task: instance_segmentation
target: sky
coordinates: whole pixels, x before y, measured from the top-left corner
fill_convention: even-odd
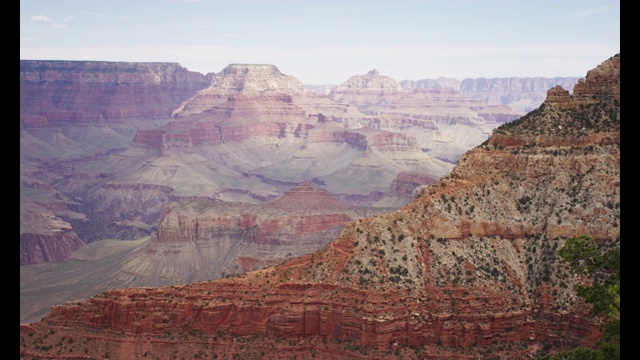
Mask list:
[[[620,51],[620,0],[268,0],[20,0],[20,59],[41,60],[79,60],[145,62],[176,62],[189,70],[204,73],[217,73],[230,63],[273,64],[284,74],[294,76],[306,84],[340,84],[355,75],[362,75],[373,69],[398,81],[446,77],[458,79],[504,77],[585,77],[587,72]]]

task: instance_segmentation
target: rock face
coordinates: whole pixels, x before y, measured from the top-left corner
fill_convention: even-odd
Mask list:
[[[461,81],[456,79],[442,77],[437,79],[424,79],[416,81],[406,80],[400,82],[403,88],[412,89],[435,89],[448,88],[492,105],[506,105],[519,111],[528,112],[533,110],[543,103],[548,89],[557,86],[567,89],[572,89],[579,79],[578,77],[562,77],[546,78],[542,77],[520,78],[516,77],[502,78],[467,78]]]
[[[58,262],[67,260],[73,251],[84,245],[84,241],[80,239],[69,222],[62,219],[76,219],[82,222],[84,216],[71,210],[70,206],[73,202],[51,186],[51,182],[56,181],[57,177],[53,174],[41,171],[27,164],[21,164],[20,185],[20,265],[33,264],[47,262]]]
[[[502,358],[522,359],[541,356],[551,349],[592,345],[599,334],[597,323],[588,316],[586,306],[572,288],[585,279],[572,273],[555,253],[567,238],[587,233],[595,238],[605,247],[620,246],[620,156],[619,55],[615,55],[587,75],[582,86],[576,86],[567,107],[545,102],[540,108],[517,121],[497,128],[489,141],[465,153],[453,171],[399,211],[351,222],[336,239],[319,251],[234,278],[175,287],[113,290],[88,300],[56,307],[42,322],[20,326],[20,352],[23,357],[44,357],[64,351],[64,356],[121,357],[155,356],[175,352],[187,357],[249,356],[286,357],[317,353],[326,358],[387,358],[394,355],[405,358],[480,358],[488,354]],[[581,102],[586,94],[596,95],[595,101]],[[62,347],[62,336],[74,338]]]
[[[136,63],[80,61],[48,61],[20,60],[20,105],[21,125],[25,127],[42,126],[46,124],[73,123],[77,124],[88,123],[120,122],[126,119],[141,119],[168,118],[173,110],[185,99],[191,96],[197,91],[208,86],[210,79],[199,73],[189,71],[176,63]]]
[[[49,234],[40,234],[32,232],[24,233],[20,233],[20,265],[43,263],[44,262],[59,262],[67,260],[70,257],[71,253],[81,247],[84,243],[71,228],[68,223],[62,223],[63,227],[57,231],[53,230],[53,225],[48,230]],[[38,219],[42,223],[43,219]]]

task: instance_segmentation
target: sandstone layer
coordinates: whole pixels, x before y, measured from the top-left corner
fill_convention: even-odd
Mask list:
[[[113,290],[86,301],[55,307],[43,322],[21,325],[20,353],[27,357],[138,357],[174,354],[186,357],[240,357],[291,358],[303,356],[330,358],[451,358],[475,359],[490,356],[517,359],[539,357],[553,349],[592,345],[599,334],[597,319],[589,318],[584,301],[575,294],[574,285],[586,281],[558,259],[556,251],[570,237],[589,233],[604,247],[620,246],[620,158],[619,53],[591,71],[562,107],[550,101],[518,121],[498,127],[488,141],[463,155],[454,170],[397,212],[352,221],[336,239],[317,252],[234,278],[174,287]]]

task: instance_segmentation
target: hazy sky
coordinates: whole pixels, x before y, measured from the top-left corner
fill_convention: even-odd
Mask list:
[[[258,63],[275,65],[285,74],[294,76],[308,84],[340,84],[353,75],[365,74],[372,68],[397,80],[451,77],[461,80],[470,77],[586,76],[586,72],[620,51],[620,0],[370,0],[366,1],[334,0],[245,0],[20,0],[20,59],[123,61],[132,62],[176,62],[191,70],[203,73],[218,72],[231,63]]]

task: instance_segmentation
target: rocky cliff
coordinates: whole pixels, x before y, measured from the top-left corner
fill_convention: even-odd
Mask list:
[[[118,122],[127,119],[141,119],[168,118],[174,109],[197,91],[208,86],[211,78],[196,72],[189,71],[176,63],[142,63],[79,61],[54,61],[20,60],[20,104],[21,126],[26,127],[36,127],[48,124],[71,123],[89,123]]]
[[[496,128],[490,140],[466,153],[451,173],[428,188],[409,205],[393,213],[370,217],[350,223],[339,236],[320,251],[234,278],[175,287],[113,290],[89,300],[57,307],[41,322],[20,326],[20,351],[23,356],[66,357],[136,357],[179,355],[185,357],[239,357],[292,358],[300,356],[331,358],[458,358],[476,359],[489,356],[518,359],[540,356],[554,349],[592,344],[599,333],[596,321],[588,317],[585,305],[572,288],[585,280],[559,261],[556,251],[568,237],[585,234],[593,235],[603,247],[620,246],[620,157],[619,54],[588,73],[583,85],[574,87],[574,93],[563,107],[548,101],[535,111],[517,121]]]
[[[70,205],[73,201],[52,187],[51,183],[59,179],[55,174],[43,171],[29,164],[21,163],[20,176],[20,265],[48,262],[60,262],[68,259],[72,252],[86,243],[77,234],[70,223],[66,219],[76,219],[80,221],[86,219],[82,214],[72,211]]]

